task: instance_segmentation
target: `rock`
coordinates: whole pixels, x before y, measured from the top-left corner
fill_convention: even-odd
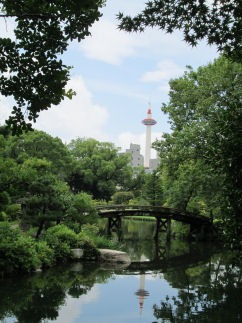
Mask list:
[[[83,249],[75,248],[77,249],[71,249],[71,251],[74,257],[74,259],[80,259],[82,258],[84,253]]]
[[[43,268],[39,267],[35,269],[36,274],[37,273],[41,273],[42,271],[42,269]]]
[[[131,259],[130,258],[126,252],[119,251],[107,249],[99,249],[100,254],[100,258],[101,262],[109,262],[124,263],[129,264],[131,263]]]

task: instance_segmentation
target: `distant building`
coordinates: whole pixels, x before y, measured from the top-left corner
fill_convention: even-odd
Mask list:
[[[129,153],[131,156],[131,165],[132,167],[136,167],[143,166],[144,164],[144,158],[142,154],[141,156],[140,149],[140,145],[131,143],[129,149],[126,149],[126,153]],[[147,169],[147,172],[151,172],[157,168],[159,164],[159,160],[158,158],[156,159],[150,159],[149,162],[149,169]]]
[[[155,158],[157,159],[150,159],[150,167],[149,167],[152,172],[154,170],[159,166],[160,162],[159,158]]]
[[[136,167],[143,166],[144,162],[144,158],[143,155],[140,154],[140,145],[131,143],[130,145],[130,149],[126,149],[126,153],[129,153],[131,156],[131,165],[132,167]]]

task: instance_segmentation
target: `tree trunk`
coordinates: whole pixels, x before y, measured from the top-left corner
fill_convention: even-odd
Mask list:
[[[37,240],[39,236],[42,231],[45,221],[46,220],[42,220],[40,223],[36,236],[36,238]]]

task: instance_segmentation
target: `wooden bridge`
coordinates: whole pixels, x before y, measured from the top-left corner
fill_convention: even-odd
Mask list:
[[[214,233],[214,229],[213,224],[210,218],[201,215],[188,212],[182,212],[176,209],[169,208],[160,206],[149,206],[127,205],[100,205],[96,207],[100,217],[108,219],[108,233],[110,234],[112,230],[115,231],[121,231],[122,218],[126,216],[132,217],[133,216],[140,217],[144,216],[154,218],[156,219],[156,229],[155,238],[158,239],[159,233],[166,232],[167,236],[167,240],[170,240],[171,228],[171,220],[178,221],[190,225],[190,235],[195,236],[200,233],[204,236],[209,236]]]

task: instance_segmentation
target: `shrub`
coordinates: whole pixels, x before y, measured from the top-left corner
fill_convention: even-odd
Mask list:
[[[81,193],[74,195],[70,206],[67,211],[67,216],[65,220],[79,223],[81,225],[88,223],[96,223],[98,218],[98,214],[91,196],[86,193]]]
[[[45,235],[43,235],[42,239],[45,240],[48,245],[52,250],[53,248],[54,256],[55,260],[59,262],[64,262],[68,260],[73,258],[73,256],[71,252],[71,248],[75,248],[78,247],[78,241],[76,233],[74,231],[62,224],[51,227],[47,230]]]
[[[107,238],[103,236],[98,235],[99,229],[97,225],[93,224],[94,225],[87,224],[85,225],[83,225],[82,228],[81,232],[78,236],[79,238],[84,239],[85,237],[91,239],[93,244],[96,248],[116,249],[120,249],[120,244],[117,242],[113,240]]]
[[[95,236],[97,237],[93,237],[94,242],[96,247],[102,249],[111,249],[120,250],[121,248],[120,244],[116,241],[111,239],[109,239],[103,236]]]
[[[10,221],[14,221],[19,218],[19,217],[21,210],[21,205],[19,204],[13,204],[6,207],[6,212]]]
[[[4,211],[0,211],[0,221],[7,221],[7,215]]]
[[[82,232],[81,231],[78,235],[78,247],[83,249],[84,251],[84,258],[92,260],[97,258],[99,255],[99,253],[92,238],[91,238],[87,236]]]
[[[38,241],[36,244],[36,250],[39,258],[43,267],[47,267],[52,266],[50,265],[54,263],[54,250],[51,249],[48,245],[46,241]]]
[[[61,224],[51,227],[47,230],[47,236],[46,234],[47,239],[50,235],[55,236],[59,241],[67,243],[71,248],[73,248],[77,247],[77,236],[75,232],[66,226],[62,224]]]
[[[41,262],[39,258],[37,253],[35,240],[30,237],[26,236],[21,232],[19,228],[15,228],[11,227],[8,223],[0,223],[0,251],[1,255],[0,262],[0,270],[5,272],[20,271],[28,272],[32,271],[41,265]]]
[[[0,210],[5,210],[6,206],[10,203],[10,198],[9,194],[5,191],[1,191],[3,192],[0,192]]]
[[[94,224],[84,224],[81,229],[81,232],[87,236],[90,237],[96,236],[98,234],[99,230],[98,226]]]

